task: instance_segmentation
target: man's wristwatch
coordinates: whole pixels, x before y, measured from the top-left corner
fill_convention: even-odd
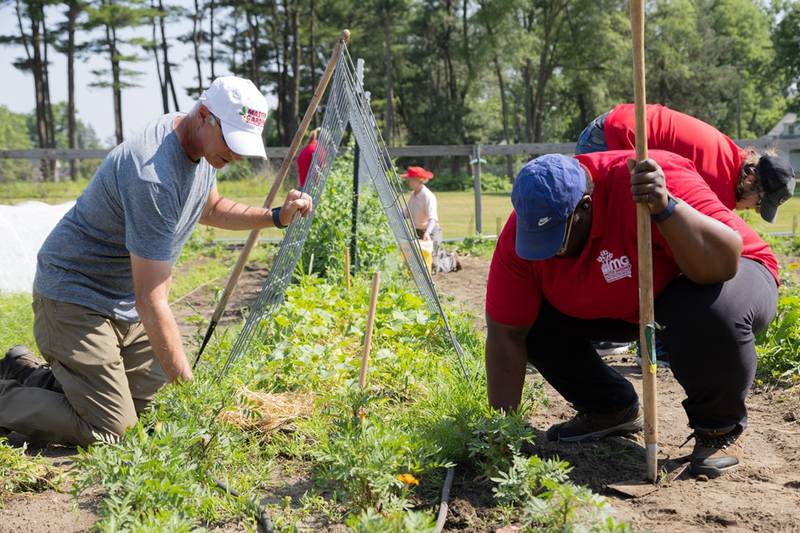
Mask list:
[[[663,222],[669,218],[674,212],[677,202],[672,196],[669,196],[666,208],[659,213],[651,214],[651,219],[657,223]]]
[[[281,207],[276,207],[271,210],[272,221],[275,227],[279,229],[285,229],[289,225],[283,225],[280,220],[280,213]]]

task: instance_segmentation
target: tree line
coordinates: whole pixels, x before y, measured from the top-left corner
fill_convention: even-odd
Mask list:
[[[49,70],[53,54],[64,54],[67,61],[67,138],[69,147],[78,147],[75,83],[87,84],[112,90],[116,142],[123,141],[122,107],[125,89],[135,86],[144,68],[156,71],[161,94],[153,95],[164,113],[177,110],[179,91],[197,97],[217,75],[230,72],[250,79],[265,92],[274,93],[278,107],[269,115],[268,143],[288,145],[295,132],[341,29],[352,30],[350,54],[366,59],[365,83],[384,137],[389,144],[467,144],[477,142],[554,142],[574,140],[588,121],[620,102],[632,100],[630,33],[627,1],[615,0],[194,0],[178,5],[174,0],[0,0],[0,4],[16,18],[17,32],[0,37],[0,42],[17,50],[16,67],[30,74],[34,82],[36,146],[55,147],[55,124],[50,96]],[[788,110],[798,108],[797,83],[800,78],[800,3],[787,0],[655,0],[647,3],[647,98],[707,120],[735,138],[763,136]],[[105,67],[94,71],[92,80],[75,80],[75,62],[91,56],[104,57]],[[191,58],[177,57],[167,29],[178,23],[189,30],[175,39],[190,46]],[[191,68],[195,77],[191,86],[175,87],[175,68]]]

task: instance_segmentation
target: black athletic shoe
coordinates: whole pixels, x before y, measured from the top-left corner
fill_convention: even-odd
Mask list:
[[[641,431],[643,427],[643,413],[637,401],[634,405],[613,413],[590,413],[578,412],[571,420],[551,426],[545,435],[549,441],[578,442],[588,440],[595,440],[612,435],[623,435]]]
[[[35,370],[39,368],[40,364],[34,356],[30,349],[23,345],[17,345],[7,351],[4,358],[0,362],[0,379],[12,379],[22,382]]]
[[[625,343],[606,341],[596,341],[592,343],[598,354],[602,356],[622,354],[630,352],[630,343],[624,342]]]

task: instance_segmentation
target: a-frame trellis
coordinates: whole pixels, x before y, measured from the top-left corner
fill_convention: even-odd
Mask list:
[[[380,202],[412,278],[430,310],[441,318],[444,331],[452,345],[465,376],[469,376],[464,361],[463,351],[451,327],[421,253],[415,230],[405,215],[407,208],[399,177],[392,163],[361,84],[356,81],[355,69],[346,47],[342,44],[343,49],[337,60],[324,111],[324,119],[317,138],[317,146],[304,189],[318,205],[346,129],[349,124],[361,151],[362,170],[368,175],[376,190]],[[281,303],[299,260],[314,217],[313,213],[307,217],[295,220],[287,230],[273,265],[241,331],[220,373],[220,378],[227,372],[232,364],[247,351],[262,319],[271,315]]]

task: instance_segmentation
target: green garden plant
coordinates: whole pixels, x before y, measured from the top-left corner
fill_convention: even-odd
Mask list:
[[[776,315],[765,332],[761,333],[758,337],[757,342],[758,366],[757,374],[759,382],[797,383],[800,379],[800,294],[795,290],[783,289],[778,304]]]
[[[556,459],[542,459],[538,456],[524,457],[518,455],[513,458],[512,466],[508,471],[500,472],[498,476],[490,479],[497,484],[493,489],[494,495],[499,504],[507,506],[518,506],[541,495],[547,488],[546,480],[558,483],[564,483],[568,481],[568,474],[571,468],[567,462]]]

